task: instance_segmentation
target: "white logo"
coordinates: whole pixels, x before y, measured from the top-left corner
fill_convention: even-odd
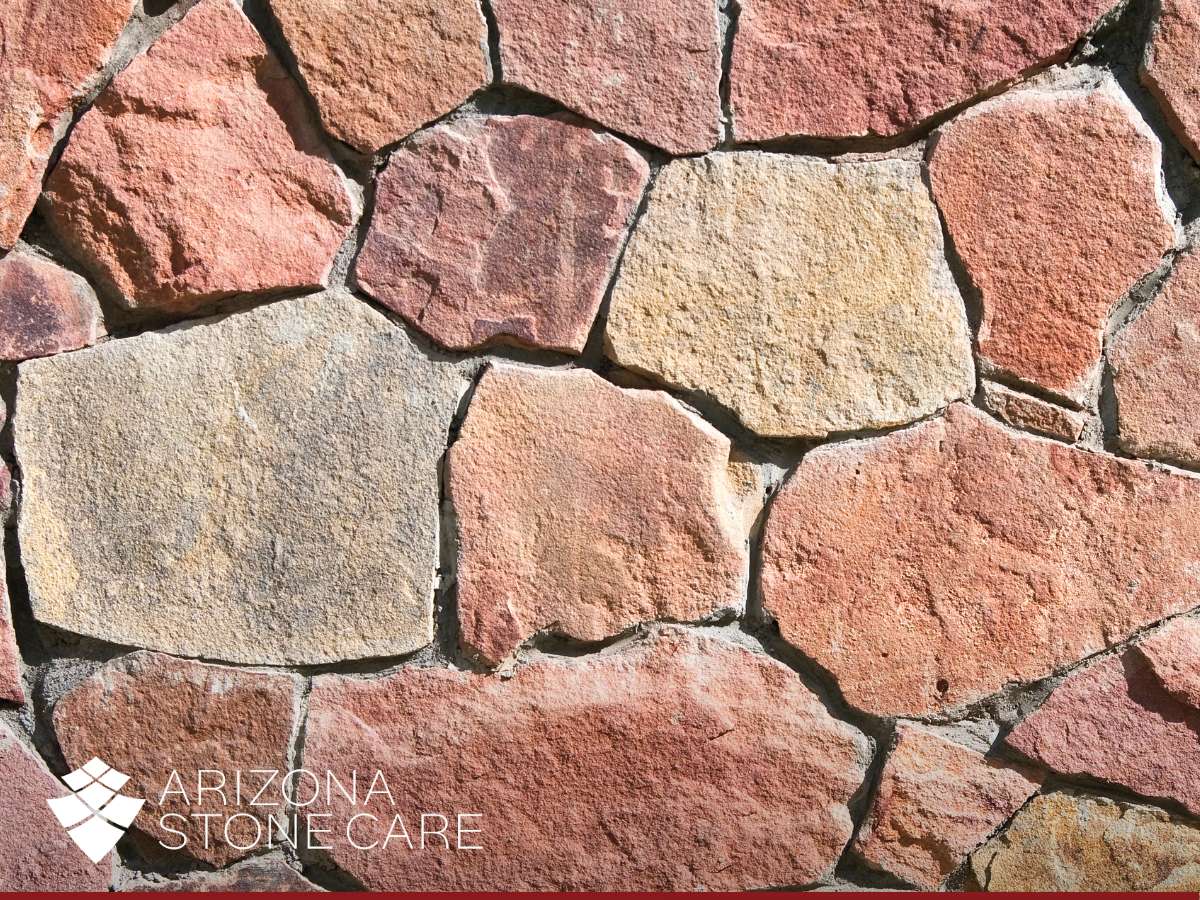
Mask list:
[[[100,759],[93,757],[88,763],[64,776],[62,780],[73,793],[47,801],[53,813],[75,843],[93,863],[98,863],[115,845],[138,814],[146,800],[121,795],[118,791],[130,780],[128,776],[110,767]]]

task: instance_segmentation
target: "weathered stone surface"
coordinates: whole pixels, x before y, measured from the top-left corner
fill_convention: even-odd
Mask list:
[[[92,349],[21,364],[14,440],[24,479],[20,524],[22,554],[34,613],[43,622],[115,642],[234,662],[313,663],[408,652],[428,643],[432,634],[432,585],[437,561],[438,463],[464,379],[462,367],[429,360],[407,335],[366,304],[345,293],[329,292],[271,305],[178,330],[108,342]]]
[[[897,740],[885,765],[873,805],[855,843],[858,854],[870,864],[925,890],[936,890],[973,851],[1039,790],[1040,782],[1021,771],[990,761],[981,753],[955,743],[926,728],[902,722],[897,727]]]
[[[1200,570],[1200,481],[1011,431],[975,409],[956,403],[943,417],[885,437],[818,448],[807,454],[774,502],[766,528],[763,555],[763,603],[777,618],[784,637],[832,673],[850,703],[879,714],[925,715],[983,698],[1011,682],[1032,681],[1125,638],[1137,629],[1194,605]]]
[[[399,148],[378,180],[374,217],[355,271],[361,287],[445,347],[470,349],[496,340],[576,353],[582,350],[608,284],[632,216],[649,178],[648,164],[618,139],[564,122],[529,116],[463,119],[431,129]]]
[[[157,653],[139,652],[114,660],[67,693],[56,705],[53,717],[55,732],[68,765],[74,770],[95,756],[131,777],[124,793],[147,799],[145,809],[133,826],[172,847],[182,842],[178,834],[163,828],[159,818],[175,813],[166,823],[187,837],[186,847],[181,851],[218,866],[247,855],[233,846],[250,846],[271,814],[283,815],[278,790],[265,792],[253,806],[253,793],[239,804],[231,783],[222,795],[210,790],[200,797],[196,788],[200,768],[225,773],[258,769],[287,771],[287,754],[299,705],[300,680],[290,675],[269,674],[178,659]],[[203,822],[192,813],[217,813],[206,843]],[[259,824],[244,816],[224,822],[236,813],[245,813]],[[179,783],[169,779],[173,770],[179,773]],[[205,784],[214,785],[218,775],[210,775]]]
[[[1036,397],[1016,391],[998,383],[984,380],[982,384],[982,400],[987,409],[1003,421],[1013,426],[1071,443],[1078,441],[1087,422],[1086,414],[1078,411],[1067,409]]]
[[[23,684],[21,659],[13,627],[10,601],[7,584],[7,577],[0,586],[0,699],[10,701],[17,704],[24,704],[25,694]],[[6,562],[4,550],[0,546],[0,572],[6,573]]]
[[[546,95],[608,128],[662,148],[672,154],[698,153],[713,148],[720,138],[720,110],[721,46],[716,4],[710,0],[679,0],[666,4],[652,0],[625,0],[617,7],[608,0],[493,0],[492,7],[499,29],[501,61],[504,81]]]
[[[204,0],[111,82],[80,121],[47,184],[46,217],[70,253],[133,307],[189,312],[234,293],[254,293],[322,284],[355,215],[344,179],[330,161],[316,129],[307,121],[302,94],[232,0]]]
[[[168,879],[140,877],[129,880],[119,887],[120,892],[320,892],[324,890],[311,882],[278,856],[246,860],[219,871],[196,871],[184,873],[177,877]]]
[[[975,385],[964,305],[944,259],[940,223],[916,163],[894,160],[833,165],[820,160],[756,153],[722,153],[672,163],[659,174],[646,212],[629,243],[614,292],[608,322],[608,353],[620,364],[648,372],[677,387],[702,392],[736,412],[748,428],[767,436],[818,436],[845,430],[885,427],[919,418],[971,393]]]
[[[1200,55],[1200,3],[1195,0],[1161,0],[1156,5],[1157,15],[1146,51],[1141,72],[1141,81],[1157,99],[1168,122],[1179,139],[1193,156],[1200,161],[1200,68],[1195,64]]]
[[[307,86],[316,101],[326,128],[336,137],[364,153],[374,152],[452,110],[491,80],[486,23],[476,0],[316,0],[269,0]]]
[[[808,883],[831,871],[852,831],[846,804],[863,779],[869,742],[851,726],[833,719],[795,674],[760,652],[719,637],[666,628],[618,651],[582,657],[544,659],[522,667],[508,680],[437,668],[403,669],[394,676],[370,681],[339,676],[317,677],[310,699],[304,765],[324,771],[383,771],[399,810],[456,810],[482,813],[468,827],[482,828],[484,852],[414,853],[397,839],[385,850],[355,851],[343,841],[331,853],[337,864],[372,890],[617,890],[726,889]],[[386,815],[378,826],[364,821],[355,836],[361,845],[382,837],[389,823]],[[336,795],[332,821],[336,831],[356,809]]]
[[[979,883],[988,891],[1200,891],[1200,831],[1157,810],[1117,802],[1104,798],[1057,792],[1035,798],[1014,820],[1007,830],[973,855],[972,867]]]
[[[0,155],[0,247],[9,248],[15,244],[41,190],[44,171],[55,143],[68,124],[75,106],[100,68],[108,61],[116,40],[134,8],[133,0],[57,0],[52,4],[41,0],[7,0],[0,9]]]
[[[931,182],[952,240],[982,298],[983,316],[977,343],[984,363],[1082,406],[1094,389],[1104,330],[1113,307],[1139,279],[1154,270],[1175,239],[1174,214],[1160,184],[1161,145],[1133,107],[1106,75],[1095,88],[1020,91],[989,102],[953,120],[940,131],[930,159]]]
[[[464,645],[493,665],[540,630],[594,642],[646,620],[695,621],[722,609],[741,609],[748,568],[747,537],[762,491],[750,467],[730,464],[730,441],[663,392],[621,390],[586,370],[551,372],[503,365],[488,372],[477,386],[458,441],[448,453],[450,495],[457,518],[459,542],[458,595],[461,634]]]
[[[1175,620],[1135,646],[1135,651],[1147,660],[1161,686],[1180,702],[1200,711],[1200,621],[1188,618],[1181,618]]]
[[[24,250],[14,250],[0,261],[0,359],[13,362],[93,345],[99,333],[100,309],[94,292],[84,279],[54,263]]]
[[[5,817],[5,827],[0,828],[0,891],[107,891],[111,877],[110,858],[94,864],[77,848],[55,818],[46,802],[48,798],[66,796],[70,791],[49,773],[44,763],[21,743],[5,724],[0,723],[0,807]]]
[[[1194,251],[1180,257],[1157,298],[1116,339],[1110,353],[1118,416],[1118,438],[1123,449],[1132,454],[1200,467],[1200,252]]]
[[[948,4],[934,0],[899,4],[883,0],[743,0],[734,44],[730,85],[736,135],[741,141],[759,141],[795,135],[829,138],[902,135],[943,112],[1035,69],[1062,59],[1105,11],[1114,5],[1113,0],[1059,0],[1035,4],[1006,0]]]

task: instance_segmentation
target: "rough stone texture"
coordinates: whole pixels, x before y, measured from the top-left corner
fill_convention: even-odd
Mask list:
[[[1118,336],[1109,354],[1118,414],[1118,438],[1122,448],[1132,454],[1200,467],[1200,252],[1193,251],[1179,258],[1157,299]]]
[[[458,441],[448,453],[450,497],[457,517],[459,542],[458,601],[462,642],[489,663],[496,663],[541,629],[587,642],[602,639],[647,619],[698,620],[719,610],[742,608],[748,565],[747,537],[761,498],[761,487],[749,467],[729,463],[730,441],[663,392],[621,390],[586,370],[551,372],[503,366],[487,372],[476,389]]]
[[[1013,682],[1030,682],[1127,637],[1138,628],[1193,606],[1200,573],[1200,480],[1013,432],[975,409],[957,403],[942,417],[884,437],[818,448],[806,455],[773,504],[763,540],[764,606],[777,617],[783,636],[834,675],[849,703],[878,714],[921,715],[936,713],[982,698]]]
[[[464,381],[463,367],[432,361],[380,313],[346,293],[330,292],[267,306],[179,330],[148,334],[21,365],[14,439],[25,482],[19,536],[34,614],[43,622],[107,640],[187,655],[254,663],[315,663],[408,652],[429,643],[432,633],[432,586],[437,562],[438,462]]]
[[[126,882],[119,887],[120,892],[320,892],[324,890],[310,881],[277,856],[246,860],[226,869],[213,872],[205,871],[188,872],[167,880],[138,877]]]
[[[322,284],[355,215],[344,179],[330,161],[316,129],[308,122],[301,93],[232,0],[204,0],[111,82],[80,121],[47,184],[46,217],[70,253],[131,306],[187,313],[230,294],[264,292]]]
[[[13,627],[10,601],[6,579],[0,586],[0,699],[19,704],[25,703],[25,694],[23,684],[21,659]],[[6,562],[4,549],[0,546],[0,572],[6,572]]]
[[[1195,0],[1160,0],[1156,3],[1157,15],[1142,65],[1141,81],[1156,98],[1172,130],[1192,155],[1200,161],[1200,68],[1195,64],[1200,55],[1200,3]]]
[[[486,23],[476,0],[309,0],[270,0],[270,5],[329,132],[364,153],[371,153],[451,111],[491,80]]]
[[[1161,148],[1156,138],[1117,87],[1105,77],[1097,88],[1021,91],[986,103],[951,122],[940,131],[930,159],[930,178],[952,240],[982,298],[983,314],[977,342],[985,365],[1084,405],[1094,390],[1104,331],[1114,305],[1144,276],[1154,270],[1174,241],[1173,213],[1160,185]]]
[[[378,180],[374,217],[355,271],[360,286],[446,348],[470,349],[497,340],[574,353],[581,352],[608,284],[631,219],[650,175],[647,163],[629,147],[613,137],[564,122],[528,116],[463,119],[431,129],[399,148]]]
[[[99,334],[100,311],[95,293],[84,279],[50,261],[23,250],[14,250],[0,261],[0,360],[18,361],[93,345]]]
[[[608,353],[620,364],[648,372],[677,387],[702,392],[737,413],[746,426],[764,436],[820,436],[846,430],[892,426],[921,417],[973,392],[974,377],[964,305],[944,259],[940,224],[916,163],[895,160],[834,165],[818,160],[757,153],[722,153],[699,159],[673,162],[661,172],[623,260],[608,319]]]
[[[995,382],[983,381],[982,386],[982,400],[987,409],[1002,420],[1012,426],[1071,443],[1078,441],[1087,423],[1087,416],[1081,412],[1064,408],[1053,403],[1011,389]]]
[[[1012,0],[954,3],[926,0],[904,4],[880,0],[743,0],[734,44],[730,85],[736,135],[740,141],[759,141],[794,135],[828,138],[902,135],[949,109],[1032,70],[1064,58],[1095,21],[1114,4],[1114,0],[1058,0],[1034,4]]]
[[[70,791],[49,773],[44,763],[21,743],[5,724],[0,723],[0,808],[5,818],[5,825],[0,830],[0,890],[21,892],[44,891],[107,891],[111,877],[111,857],[94,865],[74,844],[55,818],[46,802],[48,798],[66,796]]]
[[[131,777],[123,793],[146,799],[146,806],[133,825],[156,840],[178,843],[178,836],[160,827],[160,817],[171,812],[183,816],[168,822],[189,838],[184,852],[218,866],[247,855],[224,840],[225,817],[247,812],[266,827],[268,814],[282,815],[278,791],[260,797],[258,805],[238,804],[230,786],[227,803],[208,791],[199,803],[196,793],[197,769],[216,770],[227,774],[260,769],[287,771],[287,755],[299,706],[300,680],[288,675],[262,673],[177,659],[157,653],[137,652],[109,663],[65,695],[56,705],[53,717],[55,733],[68,765],[74,770],[95,756]],[[227,826],[232,841],[242,846],[253,843],[258,830],[242,816]],[[192,812],[220,813],[212,828],[218,836],[204,847],[203,822],[191,817]],[[169,795],[159,804],[172,771],[178,771],[188,799]]]
[[[1057,792],[1035,798],[1015,819],[1007,830],[973,855],[972,868],[979,883],[988,891],[1200,891],[1200,831],[1159,811],[1117,802],[1108,799]]]
[[[858,854],[870,864],[925,890],[935,890],[965,861],[965,857],[1011,817],[1039,789],[1040,781],[990,760],[981,753],[952,742],[925,727],[901,722],[897,728],[897,739],[884,768],[873,804],[855,843]]]
[[[1181,618],[1173,621],[1156,633],[1137,644],[1134,650],[1147,660],[1161,686],[1180,702],[1200,711],[1200,621],[1188,618]]]
[[[711,0],[675,0],[666,4],[652,0],[623,0],[619,5],[607,0],[493,0],[491,6],[499,28],[501,63],[505,81],[552,98],[612,130],[637,138],[674,154],[700,153],[713,148],[721,136],[719,90],[722,46],[717,17],[717,4]]]
[[[343,843],[332,852],[336,863],[372,890],[615,890],[728,889],[807,883],[830,872],[852,831],[846,803],[862,781],[869,744],[857,730],[831,717],[795,674],[765,655],[721,638],[667,628],[623,650],[580,658],[543,659],[518,669],[510,681],[443,669],[408,669],[374,682],[329,675],[317,678],[311,695],[304,765],[338,772],[383,770],[400,810],[448,809],[481,812],[485,853],[414,853],[396,841],[385,851],[354,851]],[[351,810],[343,801],[331,810],[336,829]],[[359,843],[381,836],[364,827]]]
[[[75,107],[102,66],[108,61],[117,39],[134,8],[133,0],[57,0],[53,4],[40,0],[6,0],[0,11],[0,148],[0,248],[14,246],[42,188],[43,175],[56,140],[66,128]]]

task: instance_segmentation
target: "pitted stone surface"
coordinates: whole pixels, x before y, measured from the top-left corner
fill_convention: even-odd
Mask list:
[[[1196,64],[1200,54],[1200,2],[1196,0],[1160,0],[1155,6],[1157,15],[1152,28],[1150,41],[1146,49],[1141,72],[1141,81],[1156,98],[1168,122],[1178,138],[1195,158],[1200,160],[1200,69]]]
[[[735,131],[740,141],[759,141],[794,135],[828,138],[902,135],[944,112],[1039,67],[1062,59],[1105,11],[1115,5],[1113,0],[1055,0],[1033,4],[1014,0],[953,3],[930,0],[905,3],[874,0],[743,0],[733,47],[731,86]]]
[[[333,675],[317,677],[310,699],[304,765],[324,772],[383,771],[400,810],[459,810],[483,813],[467,827],[483,827],[486,852],[457,852],[451,866],[435,853],[414,853],[398,840],[386,850],[355,851],[343,842],[331,852],[335,863],[372,890],[636,890],[731,889],[809,883],[831,871],[852,831],[846,804],[864,777],[869,742],[853,727],[833,719],[795,674],[764,654],[722,638],[666,628],[631,646],[588,657],[543,659],[519,668],[509,680],[438,668],[406,668],[391,677],[369,681]],[[340,829],[356,809],[335,795],[331,824]],[[378,826],[360,820],[360,845],[383,837],[387,816]]]
[[[884,437],[817,448],[806,455],[773,504],[765,532],[763,555],[763,605],[777,618],[784,637],[832,674],[849,703],[882,716],[936,714],[987,696],[1011,683],[1034,681],[1127,637],[1139,628],[1194,606],[1200,571],[1200,479],[1169,474],[1140,464],[1010,431],[981,412],[957,403],[942,417]]]
[[[930,178],[952,240],[982,298],[983,314],[977,342],[985,366],[1037,385],[1077,405],[1085,405],[1095,389],[1103,335],[1114,306],[1143,277],[1154,270],[1175,241],[1174,214],[1160,184],[1161,149],[1157,139],[1113,82],[1101,79],[1099,88],[1019,91],[979,106],[954,120],[940,131],[930,159]]]
[[[171,331],[108,342],[92,349],[21,364],[14,441],[25,482],[19,533],[34,615],[45,623],[122,644],[243,663],[304,664],[409,652],[428,643],[432,635],[432,588],[437,564],[438,464],[464,380],[463,367],[431,360],[384,316],[348,294],[330,291]]]
[[[493,0],[491,5],[499,30],[501,63],[505,81],[552,98],[609,129],[647,142],[673,154],[701,153],[714,147],[720,139],[720,84],[722,46],[715,0],[675,0],[666,4],[652,0],[623,0],[619,5],[607,0]]]
[[[645,160],[616,138],[564,122],[529,116],[463,119],[433,128],[398,149],[379,178],[373,220],[355,271],[359,286],[445,347],[468,350],[496,340],[573,353],[582,351],[650,172]]]
[[[1146,638],[1135,646],[1134,650],[1147,660],[1161,686],[1177,700],[1196,710],[1200,710],[1200,622],[1191,618],[1181,618],[1173,621],[1151,636]]]
[[[735,412],[747,427],[762,435],[818,437],[841,431],[892,426],[920,418],[974,392],[974,376],[965,310],[943,254],[941,226],[916,163],[894,160],[833,165],[820,160],[759,153],[718,153],[701,159],[674,161],[661,172],[624,257],[608,315],[608,354],[619,364],[652,374],[672,386],[705,394]]]
[[[100,331],[100,311],[95,293],[84,279],[54,263],[27,251],[17,249],[0,260],[0,360],[17,361],[76,349],[94,344]]]
[[[0,10],[0,150],[0,249],[14,246],[41,190],[45,169],[55,143],[65,129],[75,106],[109,60],[115,44],[134,8],[133,0],[6,0]]]
[[[493,665],[542,629],[579,640],[598,641],[645,620],[695,621],[721,610],[742,609],[748,566],[747,536],[762,490],[746,468],[730,466],[730,441],[663,392],[621,390],[586,370],[554,372],[503,366],[489,371],[477,386],[458,441],[448,454],[450,497],[457,517],[459,545],[458,596],[461,637],[465,646]]]
[[[1087,417],[1083,412],[1071,410],[993,382],[985,380],[982,384],[982,400],[987,409],[1007,424],[1070,443],[1079,441],[1087,422]]]
[[[476,0],[270,0],[270,5],[329,132],[361,152],[372,153],[451,111],[492,79],[487,51],[487,26]]]
[[[80,121],[47,184],[45,215],[69,252],[132,307],[187,313],[233,294],[269,292],[324,284],[336,251],[349,230],[354,214],[344,179],[330,161],[316,128],[309,122],[300,91],[232,0],[204,0],[110,83]]]
[[[184,873],[175,878],[164,879],[143,876],[130,879],[119,886],[120,892],[320,892],[324,891],[278,857],[247,859],[228,868],[213,872],[199,870]]]

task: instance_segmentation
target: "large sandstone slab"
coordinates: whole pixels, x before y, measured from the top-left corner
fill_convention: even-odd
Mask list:
[[[942,417],[884,437],[821,447],[807,454],[775,500],[766,526],[763,553],[763,604],[778,619],[783,636],[834,675],[849,703],[881,715],[924,715],[938,713],[987,696],[1009,684],[1033,681],[1126,638],[1141,627],[1194,606],[1200,573],[1200,480],[1011,431],[975,409],[957,403]]]
[[[1196,0],[1160,0],[1154,5],[1155,17],[1141,69],[1141,81],[1157,99],[1168,123],[1178,138],[1195,158],[1200,160],[1200,68],[1196,63],[1200,56],[1200,2]]]
[[[721,136],[720,82],[722,45],[715,0],[622,0],[618,7],[607,0],[493,0],[491,6],[499,29],[501,64],[505,81],[552,98],[612,130],[634,137],[674,154],[700,153],[715,147]]]
[[[761,487],[750,468],[730,462],[730,441],[663,392],[621,390],[586,370],[554,372],[503,366],[488,371],[477,387],[458,440],[448,454],[449,490],[457,521],[459,544],[458,597],[461,637],[465,646],[493,665],[542,629],[578,640],[597,641],[646,620],[693,621],[720,611],[742,609],[748,568],[748,531],[761,499]]]
[[[520,668],[507,680],[442,669],[404,669],[390,677],[369,681],[338,676],[317,677],[310,700],[303,765],[320,771],[383,771],[399,810],[448,810],[481,813],[467,824],[483,832],[469,837],[483,852],[415,853],[397,839],[386,849],[355,851],[342,841],[331,852],[336,863],[371,890],[719,890],[809,883],[831,871],[852,831],[846,804],[863,779],[869,742],[851,726],[833,719],[795,674],[763,654],[722,638],[668,628],[621,650],[577,658],[545,659]],[[356,839],[362,845],[381,837],[389,822],[358,821]],[[341,828],[356,808],[335,797],[332,827]]]
[[[575,353],[582,351],[649,175],[648,164],[627,145],[611,136],[561,121],[529,116],[465,118],[430,129],[399,147],[378,179],[374,215],[354,273],[361,287],[446,348],[469,349],[499,341]]]
[[[1036,385],[1080,406],[1094,394],[1104,333],[1114,306],[1142,277],[1154,270],[1175,241],[1174,212],[1160,182],[1161,144],[1116,85],[1104,75],[1094,85],[1018,91],[982,105],[957,118],[939,132],[930,159],[931,183],[954,245],[983,301],[978,344],[984,368],[999,371]]]
[[[0,360],[17,361],[76,349],[94,344],[100,332],[100,311],[96,295],[85,279],[44,258],[17,248],[0,260]]]
[[[451,111],[492,79],[487,51],[487,27],[477,0],[305,0],[270,0],[270,7],[297,62],[298,68],[329,132],[364,153],[372,153]]]
[[[431,360],[381,314],[348,294],[330,291],[183,328],[105,343],[97,348],[21,364],[14,441],[25,482],[19,533],[34,615],[45,623],[123,644],[244,663],[297,664],[406,653],[430,642],[438,536],[438,462],[464,381],[463,368]]]
[[[815,159],[756,153],[722,153],[671,163],[659,174],[646,212],[630,241],[612,298],[607,334],[609,355],[619,364],[649,373],[671,385],[707,395],[735,412],[747,427],[762,435],[817,437],[840,431],[891,426],[917,419],[973,392],[974,378],[968,326],[962,300],[945,261],[940,222],[916,163],[895,160],[834,164]]]
[[[150,308],[185,314],[231,294],[268,292],[323,284],[355,214],[343,177],[330,161],[317,129],[307,119],[303,96],[233,0],[204,0],[112,81],[79,122],[46,187],[46,218],[70,253],[133,308]]]
[[[46,165],[56,142],[65,130],[76,107],[111,57],[116,41],[134,8],[134,0],[7,0],[0,8],[0,158],[0,249],[14,246],[42,188]]]

